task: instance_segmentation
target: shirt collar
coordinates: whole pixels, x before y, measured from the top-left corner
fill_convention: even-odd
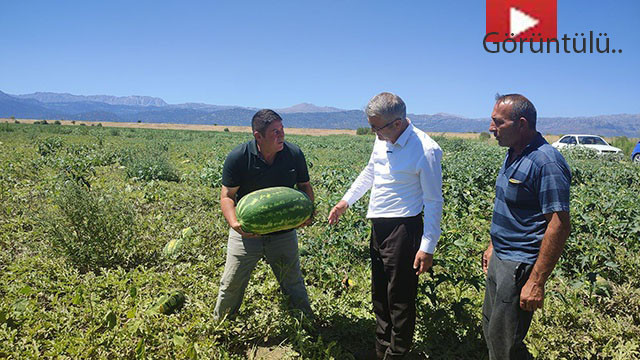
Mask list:
[[[543,136],[538,131],[531,142],[527,145],[523,151],[523,155],[530,152],[535,150],[546,143],[547,143]]]
[[[254,139],[249,142],[248,147],[249,153],[255,156],[264,161],[264,159],[261,153],[259,153],[257,146],[257,142],[254,137]],[[282,151],[282,150],[276,154],[276,158],[277,158]],[[283,148],[283,151],[286,146],[286,141]]]
[[[395,145],[399,145],[397,146],[403,147],[405,146],[409,138],[414,131],[414,127],[410,122],[408,126],[398,138],[394,144]]]
[[[541,146],[547,143],[543,136],[538,131],[529,144],[523,150],[521,154],[511,161],[512,165],[516,160],[524,157]],[[512,149],[509,149],[505,158],[505,168],[509,157],[513,153]]]
[[[258,154],[257,143],[255,139],[254,139],[250,141],[248,147],[250,153],[256,156],[258,156]]]

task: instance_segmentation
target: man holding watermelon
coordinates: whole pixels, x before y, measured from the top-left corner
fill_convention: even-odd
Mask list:
[[[406,117],[406,107],[402,99],[396,95],[384,92],[375,96],[369,102],[365,111],[372,130],[376,135],[373,151],[367,165],[340,201],[331,209],[328,220],[330,224],[336,223],[348,207],[370,190],[371,192],[367,216],[372,222],[370,242],[370,252],[372,263],[372,299],[376,322],[376,356],[380,359],[402,359],[408,352],[412,343],[416,317],[415,301],[417,292],[418,276],[428,270],[432,264],[434,251],[440,235],[440,224],[443,203],[442,194],[441,148],[427,134],[414,127]]]
[[[244,196],[256,190],[281,186],[293,188],[295,186],[302,191],[313,201],[314,193],[310,182],[305,157],[299,147],[284,140],[284,130],[281,117],[272,110],[264,109],[259,111],[253,116],[252,125],[254,139],[238,146],[229,153],[224,163],[220,204],[224,216],[230,227],[227,248],[227,256],[214,313],[215,320],[234,316],[240,307],[251,273],[260,258],[265,257],[274,272],[282,290],[289,298],[293,307],[302,311],[307,315],[313,316],[300,267],[296,229],[285,230],[262,235],[248,233],[243,230],[236,216],[236,204]],[[311,223],[310,219],[303,225]]]

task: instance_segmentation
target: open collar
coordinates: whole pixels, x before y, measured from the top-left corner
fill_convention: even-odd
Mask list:
[[[531,152],[535,150],[541,146],[546,143],[546,141],[538,131],[531,142],[527,145],[523,151],[520,156],[525,156]]]
[[[248,147],[249,153],[256,157],[266,164],[268,165],[263,156],[258,150],[257,146],[257,142],[255,138],[254,139],[250,141]],[[277,158],[281,156],[282,151],[287,147],[286,142],[285,142],[282,150],[276,153],[276,155],[274,159],[274,163]]]
[[[511,149],[508,150],[507,155],[504,160],[503,167],[505,172],[515,164],[519,162],[519,160],[525,157],[529,154],[537,149],[541,146],[547,143],[543,136],[538,131],[531,141],[520,154],[509,163],[509,157],[513,154]],[[516,166],[513,171],[515,171]]]
[[[393,145],[397,145],[401,147],[404,147],[408,141],[411,135],[414,131],[414,127],[410,122],[407,128],[406,128]]]

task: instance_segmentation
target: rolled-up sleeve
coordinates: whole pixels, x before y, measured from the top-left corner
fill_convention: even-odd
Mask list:
[[[423,198],[424,214],[424,224],[423,235],[421,241],[420,250],[433,255],[441,233],[440,225],[442,214],[443,205],[442,188],[442,170],[441,166],[442,154],[442,150],[438,148],[426,151],[423,158],[418,163],[418,169]]]

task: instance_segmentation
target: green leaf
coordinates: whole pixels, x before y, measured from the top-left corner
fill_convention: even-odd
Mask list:
[[[76,292],[71,301],[73,304],[74,305],[79,305],[83,303],[84,301],[83,293],[82,288],[78,288],[76,291]]]
[[[128,319],[132,319],[135,318],[136,314],[136,309],[134,308],[132,308],[127,311],[126,315]]]
[[[112,311],[110,311],[105,315],[104,322],[108,329],[112,329],[116,326],[117,322],[117,319],[115,313]]]
[[[19,292],[20,294],[28,296],[32,294],[33,292],[32,288],[31,287],[27,285],[20,289]]]
[[[607,261],[606,263],[605,261],[605,266],[609,267],[610,268],[618,268],[618,264],[612,261]]]
[[[185,343],[186,342],[184,337],[176,334],[174,334],[173,338],[173,342],[176,347],[180,347],[184,345]]]
[[[137,358],[141,359],[144,358],[145,352],[145,348],[144,339],[140,339],[137,345],[135,350]]]
[[[135,321],[134,319],[130,326],[131,332],[135,334],[140,333],[142,333],[141,329],[143,326],[143,320],[141,319],[136,319]]]
[[[80,291],[76,291],[76,292],[72,300],[72,303],[75,305],[79,305],[83,303],[83,299],[82,292],[80,289]]]
[[[15,311],[18,312],[24,312],[26,309],[29,303],[29,300],[27,299],[23,299],[16,301],[13,305]]]
[[[197,345],[194,343],[192,343],[187,352],[187,357],[192,360],[194,360],[198,359],[199,355],[198,357]]]
[[[578,280],[571,282],[571,288],[575,289],[579,289],[583,288],[584,284],[582,281]]]
[[[454,241],[454,245],[461,247],[465,246],[466,242],[461,239],[458,239]]]

